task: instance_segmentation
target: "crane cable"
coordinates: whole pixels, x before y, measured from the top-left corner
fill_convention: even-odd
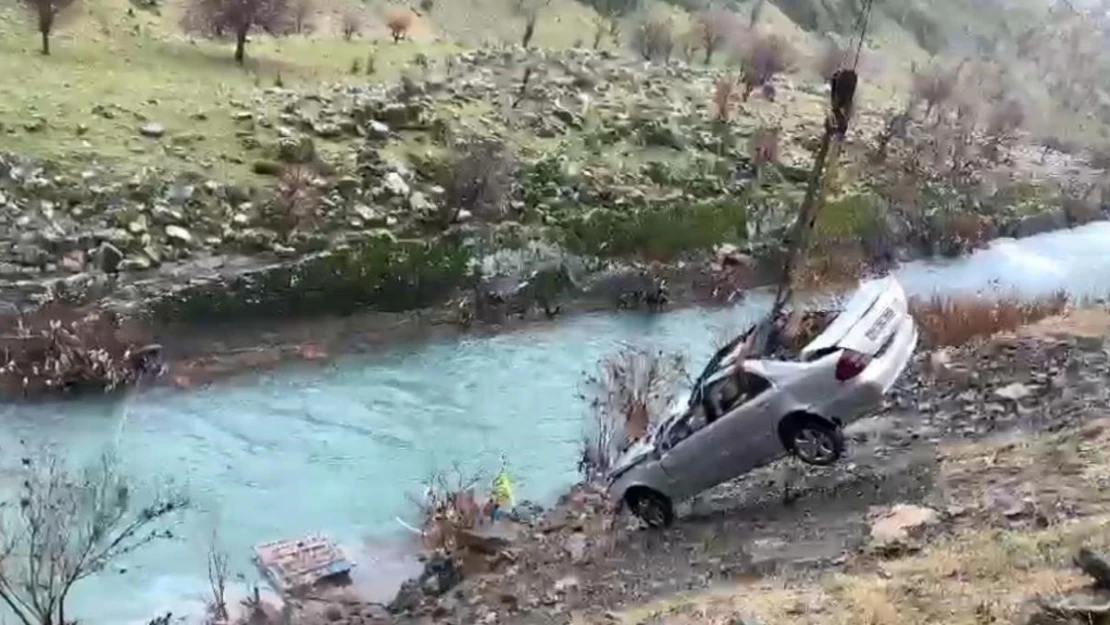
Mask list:
[[[856,70],[868,29],[874,0],[865,0],[856,23],[856,32],[849,41],[849,52],[854,44],[855,50],[850,68],[841,67],[830,79],[830,108],[826,116],[824,132],[815,155],[814,164],[797,220],[786,242],[787,252],[773,304],[769,314],[753,333],[749,349],[765,356],[772,346],[770,339],[779,316],[792,295],[793,272],[801,254],[808,246],[809,235],[814,227],[819,206],[822,201],[837,164],[843,139],[846,134],[854,103],[854,97],[858,81]]]

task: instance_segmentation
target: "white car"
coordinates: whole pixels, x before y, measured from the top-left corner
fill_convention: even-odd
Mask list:
[[[864,283],[825,330],[801,350],[797,361],[742,358],[748,331],[717,352],[694,384],[693,390],[651,434],[624,451],[609,474],[609,492],[614,501],[620,501],[651,526],[671,524],[676,503],[790,453],[809,464],[826,465],[837,462],[844,450],[842,427],[876,408],[904,370],[917,345],[918,332],[901,285],[890,277]]]

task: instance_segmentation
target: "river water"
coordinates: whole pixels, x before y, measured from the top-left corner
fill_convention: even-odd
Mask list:
[[[770,299],[757,295],[731,310],[686,309],[653,316],[626,313],[582,316],[514,333],[402,347],[376,355],[341,358],[323,366],[296,366],[262,374],[249,374],[209,388],[184,390],[158,388],[121,400],[8,408],[0,424],[0,464],[8,466],[17,458],[18,441],[55,443],[75,457],[90,456],[107,446],[117,447],[126,471],[142,484],[169,479],[186,488],[195,505],[176,529],[178,540],[156,543],[126,558],[119,567],[79,585],[70,612],[95,623],[142,622],[169,609],[178,614],[198,610],[206,591],[205,558],[213,528],[246,582],[258,578],[249,562],[250,547],[263,541],[321,531],[339,541],[359,564],[358,581],[383,597],[393,578],[411,574],[411,566],[394,556],[406,533],[396,517],[414,521],[411,499],[430,472],[460,464],[467,471],[495,471],[504,457],[514,477],[517,497],[546,501],[573,481],[586,410],[576,397],[584,372],[623,342],[685,352],[696,369],[711,352],[710,338],[719,327],[738,328],[764,311]],[[1103,296],[1110,292],[1110,222],[1018,240],[1001,240],[965,259],[907,264],[896,273],[908,291],[917,293],[990,290],[1034,295],[1064,288],[1076,295]]]

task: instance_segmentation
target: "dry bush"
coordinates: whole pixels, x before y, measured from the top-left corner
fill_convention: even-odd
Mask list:
[[[745,87],[742,98],[746,102],[754,88],[766,86],[774,76],[789,69],[794,52],[788,41],[782,37],[771,33],[759,33],[740,45],[738,53],[742,74],[741,80]]]
[[[816,61],[816,68],[818,73],[824,80],[829,81],[838,70],[848,67],[850,58],[850,54],[848,50],[841,48],[837,42],[832,40],[827,40],[824,45],[822,50]]]
[[[926,102],[925,116],[927,120],[931,114],[950,99],[953,95],[958,82],[960,67],[948,70],[936,65],[932,65],[924,70],[919,71],[914,68],[912,76],[911,96],[914,102]]]
[[[414,21],[414,15],[408,8],[395,8],[388,12],[385,19],[385,23],[395,43],[407,38]]]
[[[146,374],[155,372],[146,368],[144,333],[136,322],[125,320],[111,312],[85,312],[61,300],[54,300],[28,314],[11,314],[0,317],[3,364],[0,368],[0,384],[8,394],[29,396],[58,392],[109,391],[136,383]]]
[[[780,128],[768,128],[764,127],[756,130],[749,139],[748,146],[749,155],[756,167],[777,162],[780,154]]]
[[[704,52],[704,61],[707,66],[712,62],[713,55],[727,42],[730,37],[738,37],[742,27],[734,13],[725,9],[709,9],[700,12],[694,16],[691,35]]]
[[[813,243],[805,257],[799,260],[791,277],[793,288],[801,292],[822,292],[855,286],[867,272],[869,267],[862,249],[858,242],[817,240]]]
[[[311,31],[313,28],[312,18],[316,7],[315,0],[294,0],[290,15],[290,25],[291,29],[294,34],[305,34]]]
[[[714,119],[721,121],[728,121],[731,115],[732,103],[736,90],[737,85],[730,75],[722,75],[715,80],[714,85],[714,89],[712,101]]]
[[[630,346],[626,346],[616,353],[603,358],[598,365],[598,373],[586,376],[581,397],[591,409],[593,430],[584,439],[585,444],[579,468],[587,478],[596,477],[608,470],[621,452],[632,442],[642,438],[665,416],[679,386],[688,377],[684,355],[650,351]]]
[[[316,175],[312,166],[304,164],[289,164],[283,167],[274,195],[262,207],[261,215],[265,224],[286,238],[295,231],[310,228],[316,219],[321,197],[320,191],[316,184]]]
[[[1025,121],[1025,108],[1021,101],[1014,98],[998,101],[992,108],[988,120],[986,132],[988,140],[985,152],[989,158],[996,160],[1000,157],[1002,148],[1013,143],[1017,138],[1016,133]]]
[[[657,60],[661,59],[665,61],[669,59],[674,50],[675,45],[673,20],[669,15],[661,14],[653,14],[644,18],[633,33],[632,44],[637,53],[646,61]]]
[[[153,541],[172,537],[172,533],[164,527],[171,517],[184,509],[189,502],[181,493],[157,493],[147,506],[135,508],[131,486],[120,471],[118,460],[110,453],[103,454],[98,461],[78,470],[73,469],[54,450],[46,449],[38,453],[22,457],[18,492],[12,494],[17,498],[1,508],[4,534],[0,542],[0,553],[3,557],[0,573],[0,598],[21,625],[61,625],[74,622],[66,617],[66,604],[72,590],[80,581],[104,571],[112,563]]]
[[[340,21],[341,33],[344,40],[349,41],[361,32],[365,19],[362,10],[361,3],[352,3],[344,7],[340,16]]]
[[[928,344],[933,346],[960,345],[978,338],[984,338],[1001,332],[1012,331],[1022,326],[1064,312],[1068,304],[1068,297],[1063,291],[1048,296],[1027,300],[1014,297],[991,299],[975,296],[942,296],[938,295],[925,299],[915,297],[910,299],[909,310],[916,321],[923,337]]]
[[[287,32],[295,7],[289,0],[189,0],[182,18],[182,26],[186,32],[196,33],[203,36],[221,39],[229,35],[233,37],[236,43],[234,59],[240,64],[244,62],[247,37],[252,30],[257,29],[276,36]]]
[[[211,596],[208,600],[207,610],[211,623],[226,623],[229,616],[226,598],[226,591],[229,572],[228,555],[220,546],[217,532],[213,531],[209,546],[207,558],[207,572]]]
[[[426,481],[423,497],[415,502],[419,508],[422,521],[421,529],[424,548],[451,554],[460,547],[460,533],[475,528],[480,522],[487,507],[488,499],[476,493],[476,487],[481,481],[481,475],[466,475],[457,464],[450,472],[438,472]]]
[[[486,137],[465,142],[460,147],[450,167],[445,184],[445,201],[442,216],[446,224],[454,223],[459,218],[461,211],[466,210],[474,217],[485,220],[495,220],[503,217],[513,190],[514,173],[516,166],[515,158],[504,142]]]
[[[41,54],[50,55],[50,36],[59,19],[75,5],[75,0],[22,0],[22,4],[35,20],[37,29],[41,38]]]

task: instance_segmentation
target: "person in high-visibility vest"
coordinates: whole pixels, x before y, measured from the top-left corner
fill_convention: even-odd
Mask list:
[[[504,511],[512,508],[513,504],[513,494],[510,479],[504,465],[494,479],[490,499],[491,507],[490,514],[491,520],[496,521],[500,518]]]

